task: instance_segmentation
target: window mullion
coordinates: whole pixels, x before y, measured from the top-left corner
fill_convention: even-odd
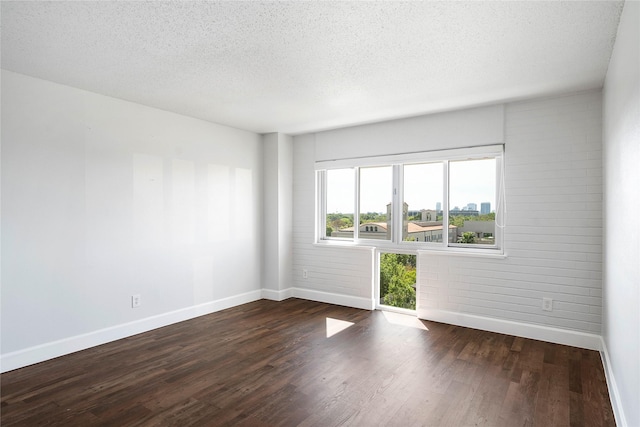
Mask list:
[[[392,229],[392,241],[395,245],[402,241],[403,231],[403,211],[402,182],[401,165],[393,165],[393,182],[392,205],[392,219],[391,223]]]
[[[503,236],[503,229],[505,222],[505,199],[504,190],[505,192],[504,183],[504,156],[496,156],[496,201],[494,227],[495,244],[501,248],[502,248]]]
[[[316,171],[316,192],[317,196],[316,198],[317,202],[316,211],[316,240],[326,239],[326,229],[321,226],[326,224],[327,219],[326,210],[326,170]]]
[[[449,243],[449,161],[443,161],[443,199],[442,212],[443,216],[442,229],[442,243],[444,247],[447,247]]]
[[[354,241],[357,241],[359,238],[360,214],[360,170],[359,166],[354,168],[355,178],[355,189],[354,193],[355,197],[354,212],[354,217],[353,221],[354,225]]]

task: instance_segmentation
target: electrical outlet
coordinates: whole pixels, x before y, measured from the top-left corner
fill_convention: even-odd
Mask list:
[[[308,279],[308,271],[307,269],[303,269],[302,271],[302,275],[303,279]]]
[[[542,301],[542,310],[547,311],[552,311],[553,309],[553,300],[550,298],[546,298],[545,296]]]
[[[132,308],[135,308],[140,307],[141,303],[141,294],[131,295],[131,304]]]

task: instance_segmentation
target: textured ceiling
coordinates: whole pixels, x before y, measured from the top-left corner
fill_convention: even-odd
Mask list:
[[[601,87],[607,68],[623,3],[610,1],[494,2],[154,2],[18,2],[2,1],[2,68],[32,76],[251,131],[299,133],[513,99]]]

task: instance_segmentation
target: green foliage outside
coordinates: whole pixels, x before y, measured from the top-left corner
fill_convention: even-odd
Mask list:
[[[327,235],[330,236],[332,231],[347,228],[353,226],[353,221],[354,215],[352,214],[332,213],[334,214],[327,214],[326,219]]]
[[[387,216],[388,215],[379,213],[373,212],[370,212],[366,213],[361,213],[360,216],[360,222],[361,224],[373,222],[386,222],[387,220]]]
[[[327,214],[326,219],[327,235],[331,235],[331,231],[352,227],[354,224],[354,214],[331,213],[333,214]],[[477,216],[451,215],[449,218],[449,223],[458,227],[464,227],[464,221],[495,221],[495,212],[491,213]],[[361,224],[373,222],[387,222],[387,214],[372,212],[360,214],[360,222]],[[416,215],[408,219],[411,221],[420,221],[420,215]],[[437,221],[442,221],[442,216],[441,215],[437,216]]]
[[[416,282],[416,256],[402,254],[384,253],[380,255],[380,293],[383,304],[391,306],[406,308],[415,310],[416,306],[416,294],[414,286]]]
[[[450,215],[449,220],[450,225],[454,225],[457,227],[464,227],[464,221],[495,221],[495,214],[493,211],[492,213],[476,216],[454,215]],[[440,220],[443,218],[439,215],[438,219]]]
[[[340,230],[354,226],[354,214],[332,213],[326,215],[326,236],[331,236],[332,232],[335,231]],[[360,224],[375,222],[387,222],[387,215],[385,214],[373,212],[369,212],[360,214]]]
[[[475,233],[471,232],[464,232],[458,239],[457,243],[465,243],[469,244],[472,243],[476,243],[476,237]]]

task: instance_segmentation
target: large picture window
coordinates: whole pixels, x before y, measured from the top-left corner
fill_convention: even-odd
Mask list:
[[[407,249],[500,250],[502,246],[502,171],[503,146],[495,146],[408,154],[402,155],[318,162],[316,166],[318,181],[318,241],[341,241],[384,247],[403,247]]]

